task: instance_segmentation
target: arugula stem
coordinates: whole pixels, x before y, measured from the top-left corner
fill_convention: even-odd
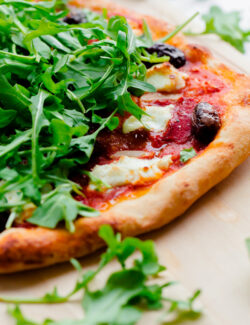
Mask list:
[[[64,303],[68,301],[68,297],[67,296],[65,297],[58,297],[52,301],[46,300],[47,299],[43,297],[41,298],[23,298],[17,297],[19,298],[12,297],[14,298],[8,297],[0,297],[0,303],[4,303],[23,304],[49,304]]]
[[[78,97],[77,100],[76,100],[83,114],[87,113],[86,112],[86,110],[83,104],[82,103],[82,102]]]
[[[16,211],[12,211],[9,216],[5,226],[6,229],[12,228],[11,227],[14,221],[17,216],[17,212]]]
[[[39,151],[43,152],[56,151],[58,150],[58,147],[52,146],[49,147],[39,148]],[[25,155],[32,152],[32,150],[25,150],[23,151],[19,151],[20,156],[21,155]]]
[[[80,189],[81,187],[80,185],[68,179],[66,179],[53,175],[46,175],[46,178],[49,180],[56,181],[64,183],[70,184]]]
[[[2,195],[4,192],[5,190],[5,192],[15,190],[16,185],[14,182],[14,184],[10,181],[6,181],[8,182],[4,182],[3,185],[0,186],[0,191]],[[28,179],[29,177],[27,174],[24,178],[23,176],[19,181],[18,179],[18,184],[20,185],[24,184]]]
[[[155,63],[168,62],[170,58],[171,57],[166,56],[155,58],[150,57],[140,56],[140,59],[145,62]]]
[[[103,76],[101,78],[92,88],[93,89],[91,89],[83,95],[82,96],[81,95],[79,99],[82,100],[87,97],[88,97],[94,93],[103,83],[109,76],[113,69],[114,65],[115,64],[111,64],[107,69]]]
[[[32,171],[32,175],[35,183],[39,183],[39,168],[38,157],[39,159],[38,137],[41,129],[43,125],[42,126],[41,118],[43,114],[43,104],[45,100],[48,96],[49,94],[41,89],[40,88],[38,94],[34,97],[36,97],[36,99],[31,106],[32,114],[32,122],[33,126],[32,131],[32,140],[31,138],[32,144],[31,149]]]
[[[29,140],[32,133],[32,129],[29,130],[22,133],[24,134],[15,139],[10,143],[9,144],[4,146],[0,146],[0,157],[2,157],[13,150]]]
[[[1,203],[0,210],[1,211],[6,211],[4,210],[9,209],[17,207],[21,207],[27,203],[26,201],[20,201],[17,203]]]
[[[0,50],[0,57],[2,56],[6,57],[10,57],[12,59],[17,59],[23,62],[31,63],[35,61],[35,56],[27,56],[14,53],[4,51]],[[13,45],[15,45],[14,43]]]
[[[197,12],[193,15],[186,21],[182,24],[178,26],[177,27],[176,29],[171,32],[171,33],[166,35],[166,36],[156,41],[157,44],[157,42],[162,43],[166,42],[172,38],[184,28],[193,20],[199,15],[199,12]]]

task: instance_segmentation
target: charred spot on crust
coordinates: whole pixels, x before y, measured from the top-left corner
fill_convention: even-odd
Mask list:
[[[148,53],[152,54],[156,53],[158,57],[169,56],[170,60],[169,60],[172,65],[176,68],[179,68],[186,64],[186,59],[185,55],[182,51],[175,47],[169,44],[161,43],[155,43],[154,45],[146,49]],[[147,62],[146,64],[147,68],[149,68],[155,64]]]
[[[71,25],[85,23],[89,22],[88,21],[86,14],[81,10],[77,10],[75,9],[71,11],[69,15],[64,18],[63,21],[64,22]]]
[[[206,102],[202,102],[195,106],[195,108],[192,117],[192,131],[196,139],[201,142],[205,144],[209,143],[213,140],[217,133],[221,125],[220,117],[219,116],[213,105],[210,104]]]

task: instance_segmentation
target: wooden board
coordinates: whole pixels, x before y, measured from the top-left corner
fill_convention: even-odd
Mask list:
[[[181,285],[174,289],[174,294],[182,296],[190,294],[197,288],[201,288],[203,292],[200,300],[204,310],[204,316],[194,324],[203,325],[246,325],[250,323],[250,265],[244,243],[244,239],[250,235],[250,208],[249,204],[250,184],[250,159],[239,167],[225,180],[205,195],[190,208],[182,217],[160,230],[142,237],[155,239],[161,263],[168,266],[168,270],[161,280],[172,278],[179,280]],[[52,290],[56,284],[59,288],[60,293],[67,293],[73,285],[76,278],[76,273],[68,263],[41,270],[31,271],[13,275],[0,276],[0,295],[27,296],[41,296],[46,292]],[[23,306],[24,311],[28,317],[38,321],[48,317],[59,320],[68,319],[80,319],[83,314],[78,300],[63,305]],[[137,10],[164,18],[174,23],[178,23],[185,18],[176,15],[176,10],[164,0],[116,0],[120,3]],[[197,41],[207,45],[228,64],[241,71],[250,72],[250,61],[216,38],[205,37]],[[81,260],[85,269],[94,268],[98,261],[99,255],[95,254]],[[0,304],[0,325],[11,325],[15,323],[6,315],[6,308],[5,304]],[[116,266],[113,262],[93,284],[98,287]],[[156,324],[156,317],[155,313],[148,313],[139,324],[150,325]]]

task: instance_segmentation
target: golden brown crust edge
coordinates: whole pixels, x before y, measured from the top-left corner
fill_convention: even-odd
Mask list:
[[[222,128],[216,138],[206,149],[202,154],[193,159],[185,166],[176,172],[157,182],[145,195],[132,200],[123,201],[114,206],[97,218],[82,218],[76,221],[76,231],[73,235],[62,229],[51,230],[42,228],[14,228],[3,232],[0,236],[0,273],[9,273],[28,269],[37,268],[69,260],[72,257],[79,257],[91,253],[104,244],[98,236],[99,227],[103,224],[109,224],[117,231],[121,232],[125,236],[132,236],[144,233],[163,226],[187,210],[190,205],[211,188],[230,174],[232,170],[248,157],[250,149],[250,96],[248,92],[250,88],[250,79],[228,70],[237,80],[233,91],[227,94],[227,101],[230,107],[224,116]],[[218,70],[225,68],[218,64]],[[211,58],[211,64],[216,64]]]

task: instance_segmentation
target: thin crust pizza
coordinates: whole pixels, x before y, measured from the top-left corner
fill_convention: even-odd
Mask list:
[[[155,18],[140,15],[103,1],[75,0],[70,2],[69,13],[47,2],[34,3],[11,1],[0,6],[0,14],[7,19],[0,34],[2,44],[0,54],[1,67],[0,112],[1,141],[0,150],[1,161],[0,170],[0,273],[8,273],[46,266],[89,254],[105,244],[97,235],[101,225],[108,224],[124,236],[135,236],[161,227],[182,214],[201,196],[226,177],[242,162],[248,157],[250,148],[250,78],[233,71],[214,58],[207,48],[188,43],[183,36],[176,35],[174,27]]]

